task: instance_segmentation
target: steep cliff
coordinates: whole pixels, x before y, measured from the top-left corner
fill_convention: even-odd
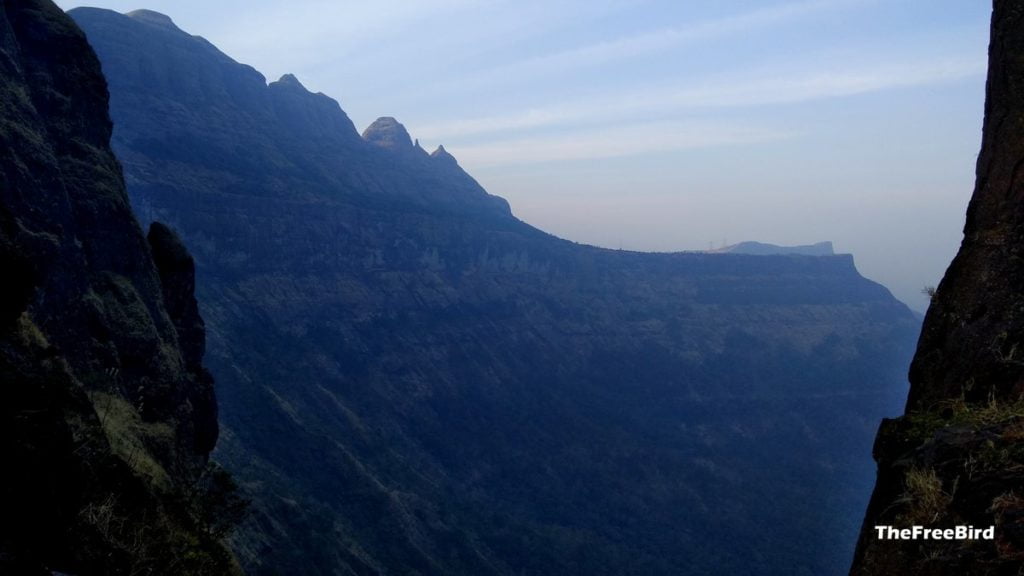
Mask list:
[[[1024,9],[1018,1],[994,1],[983,134],[975,189],[968,209],[962,245],[932,299],[910,371],[911,387],[904,417],[882,422],[873,452],[878,463],[878,478],[859,542],[852,574],[1018,574],[1024,560],[1024,348],[1024,208],[1024,177],[1020,170],[1024,157]],[[915,526],[940,528],[968,525],[984,528],[995,525],[994,540],[881,540],[874,526]]]
[[[395,118],[381,118],[360,135],[333,99],[308,92],[292,75],[273,82],[150,12],[71,11],[97,50],[110,83],[115,150],[124,164],[132,202],[140,218],[170,222],[193,250],[199,275],[197,294],[209,334],[208,363],[218,382],[223,436],[217,453],[252,496],[254,513],[232,542],[250,574],[563,574],[837,574],[845,571],[873,472],[867,450],[876,420],[897,410],[918,322],[886,289],[859,276],[849,255],[647,254],[597,249],[554,238],[514,218],[506,202],[486,193],[444,148],[428,155]]]
[[[49,574],[51,569],[80,574],[221,574],[232,571],[230,554],[210,535],[197,489],[218,434],[212,380],[202,367],[203,331],[192,290],[191,261],[173,233],[155,223],[148,243],[130,209],[119,165],[109,147],[111,124],[107,111],[108,93],[98,60],[75,24],[50,1],[16,0],[0,4],[0,270],[4,272],[0,297],[0,451],[4,458],[0,480],[0,572],[7,574]]]

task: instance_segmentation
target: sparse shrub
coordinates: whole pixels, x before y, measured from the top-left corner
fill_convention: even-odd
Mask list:
[[[903,500],[908,503],[907,511],[904,516],[904,520],[909,524],[929,524],[938,520],[945,512],[952,498],[950,494],[943,491],[942,481],[937,475],[934,469],[922,469],[914,467],[907,471],[905,479],[906,489]]]
[[[206,526],[210,535],[217,539],[225,538],[241,521],[247,513],[250,502],[239,494],[238,487],[230,473],[214,462],[210,462],[195,487],[192,499],[200,523]]]

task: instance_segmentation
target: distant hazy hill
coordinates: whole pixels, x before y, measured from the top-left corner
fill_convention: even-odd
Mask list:
[[[816,243],[811,245],[791,246],[781,246],[751,241],[747,241],[717,249],[711,252],[759,255],[796,255],[819,256],[830,256],[834,255],[832,243],[828,241]]]
[[[218,380],[223,434],[218,453],[254,497],[254,513],[234,542],[250,574],[594,575],[769,574],[837,574],[846,568],[870,483],[870,439],[880,416],[896,411],[917,326],[911,312],[882,287],[859,276],[849,255],[645,254],[603,250],[554,238],[515,219],[504,200],[488,195],[443,148],[428,155],[395,119],[382,118],[360,135],[334,100],[305,90],[292,75],[273,83],[152,12],[72,11],[98,52],[110,83],[116,145],[138,215],[171,223],[195,252],[199,298],[209,334],[209,366]]]

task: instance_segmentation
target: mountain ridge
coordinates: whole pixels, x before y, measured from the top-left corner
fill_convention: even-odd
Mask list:
[[[867,452],[874,420],[895,409],[903,363],[909,356],[917,321],[885,288],[858,275],[852,257],[681,253],[649,254],[601,249],[556,238],[516,219],[505,201],[488,194],[455,163],[418,153],[395,154],[366,142],[353,130],[324,130],[307,116],[318,105],[301,93],[287,108],[244,68],[207,51],[164,49],[158,33],[113,12],[72,10],[102,59],[111,85],[115,148],[126,169],[132,203],[140,218],[170,223],[192,249],[197,267],[197,294],[208,331],[209,364],[220,385],[222,436],[217,453],[253,497],[253,514],[232,541],[248,573],[475,574],[693,574],[717,572],[840,573],[851,552],[834,534],[852,535],[870,478],[870,461],[849,461],[846,454]],[[147,68],[195,70],[205,85],[146,84]],[[761,527],[787,526],[787,537],[767,538]]]

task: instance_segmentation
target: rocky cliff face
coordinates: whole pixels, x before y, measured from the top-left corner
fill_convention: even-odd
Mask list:
[[[604,250],[560,240],[516,220],[503,200],[487,194],[443,148],[428,156],[395,119],[382,118],[360,136],[334,100],[308,92],[290,75],[268,85],[256,72],[157,17],[83,9],[71,11],[100,55],[110,83],[115,149],[124,164],[133,205],[142,218],[170,222],[193,250],[199,277],[197,294],[209,334],[209,366],[219,382],[223,431],[218,453],[253,496],[254,513],[233,543],[251,574],[567,574],[838,573],[845,572],[872,473],[867,450],[876,420],[898,407],[902,376],[918,328],[911,312],[880,286],[859,276],[849,255],[646,254]]]
[[[1024,11],[1018,2],[995,0],[993,10],[982,146],[977,163],[976,187],[968,209],[962,245],[939,286],[928,311],[910,373],[911,387],[904,417],[883,422],[875,444],[878,476],[851,574],[1017,574],[1024,556],[1024,445],[1021,440],[1024,429],[1024,347],[1024,292],[1020,291],[1024,277],[1024,184],[1020,169],[1024,156]],[[995,540],[957,541],[898,541],[878,539],[875,525],[909,526],[914,524],[942,528],[960,525],[995,526]]]
[[[18,0],[0,5],[0,220],[0,268],[3,272],[0,327],[0,450],[4,461],[0,482],[0,571],[6,574],[49,574],[50,569],[80,574],[219,573],[232,570],[230,556],[206,531],[189,491],[201,475],[218,434],[212,381],[201,365],[204,345],[186,253],[164,226],[154,224],[148,243],[130,209],[119,165],[109,147],[111,125],[107,112],[107,89],[96,58],[78,27],[49,1]]]

